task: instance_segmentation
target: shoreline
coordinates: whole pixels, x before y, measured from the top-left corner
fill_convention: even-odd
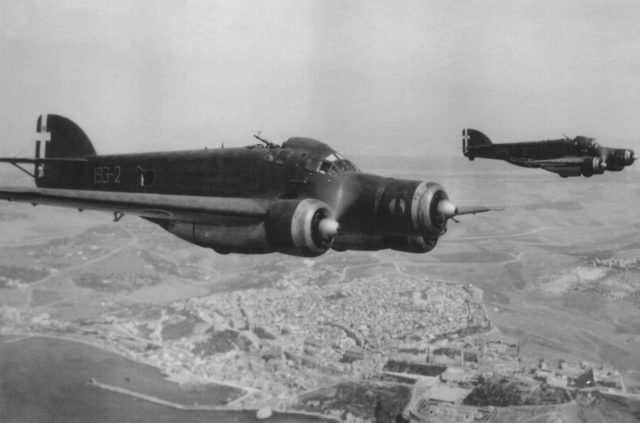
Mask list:
[[[230,408],[226,406],[222,406],[200,405],[196,404],[192,405],[185,405],[161,399],[150,395],[144,394],[124,388],[100,382],[93,378],[87,384],[109,391],[130,396],[134,398],[151,402],[168,407],[183,411],[214,411],[237,412],[252,412],[257,413],[260,408]],[[274,413],[290,415],[293,416],[300,415],[328,420],[336,420],[331,417],[323,414],[309,412],[299,411],[273,410]]]
[[[261,407],[253,408],[237,407],[226,405],[213,405],[185,404],[163,399],[155,396],[139,392],[122,387],[101,382],[92,377],[86,384],[104,390],[127,396],[177,410],[181,411],[214,412],[227,412],[250,413],[255,414]],[[143,361],[136,360],[113,346],[96,344],[88,340],[41,333],[30,333],[22,331],[14,331],[0,334],[1,337],[16,337],[4,340],[5,343],[13,343],[33,338],[42,338],[68,342],[72,342],[85,345],[111,353],[136,363],[150,366],[161,371],[162,370]],[[321,419],[323,421],[336,421],[330,416],[322,414],[302,411],[276,410],[272,410],[274,415],[303,416]],[[165,373],[165,381],[178,385],[180,384]],[[245,390],[245,394],[228,403],[232,403],[252,393]],[[223,384],[216,383],[218,386]],[[207,382],[213,384],[216,382]]]
[[[130,390],[129,389],[100,382],[93,378],[91,378],[88,384],[106,390],[140,399],[176,409],[192,411],[236,411],[236,409],[229,408],[225,406],[199,405],[198,404],[190,405],[186,405],[166,400],[150,395]],[[245,410],[237,409],[239,411],[243,411]]]

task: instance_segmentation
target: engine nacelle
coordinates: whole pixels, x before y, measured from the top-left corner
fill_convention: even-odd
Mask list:
[[[303,200],[281,200],[274,203],[268,209],[264,220],[250,222],[246,224],[226,225],[206,225],[178,222],[170,222],[162,226],[169,232],[185,240],[201,246],[211,248],[221,253],[262,253],[279,252],[291,255],[302,256],[319,256],[328,250],[337,232],[337,224],[329,207],[323,202],[313,199]]]
[[[632,150],[626,149],[610,149],[607,155],[607,169],[613,171],[619,171],[632,164],[635,160],[635,154]]]
[[[424,182],[401,180],[392,180],[385,185],[379,200],[376,215],[377,229],[386,235],[403,235],[413,236],[418,235],[430,238],[438,237],[446,232],[447,217],[443,214],[439,208],[440,203],[448,199],[448,195],[439,184],[432,182]]]
[[[273,204],[268,210],[265,225],[267,240],[269,244],[275,247],[277,251],[288,254],[306,256],[317,256],[323,254],[329,249],[337,231],[337,222],[333,219],[333,214],[328,205],[316,199],[306,199],[302,200],[281,200]]]
[[[581,167],[581,172],[583,176],[589,177],[595,174],[603,174],[605,169],[603,162],[600,157],[593,157],[591,158],[585,158]]]

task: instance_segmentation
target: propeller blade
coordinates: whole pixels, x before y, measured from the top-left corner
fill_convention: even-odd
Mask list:
[[[330,186],[328,185],[324,188],[320,187],[321,193],[323,197],[329,199],[327,202],[332,208],[335,219],[339,221],[357,199],[361,192],[362,188],[353,178],[343,175],[339,180],[337,186]]]
[[[502,208],[491,208],[483,206],[456,206],[448,200],[443,200],[438,203],[437,208],[438,212],[446,218],[454,218],[455,216],[480,213],[491,211],[505,210]]]
[[[491,207],[493,208],[482,206],[459,206],[457,215],[475,214],[480,213],[492,211],[500,211],[504,210],[504,207]]]

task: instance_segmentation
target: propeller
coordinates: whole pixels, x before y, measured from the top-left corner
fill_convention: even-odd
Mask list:
[[[601,158],[599,165],[600,169],[602,170],[606,170],[607,168],[607,163],[605,159],[606,158]]]
[[[459,213],[459,208],[447,199],[443,199],[438,203],[437,208],[438,212],[442,215],[447,219],[452,218]]]
[[[474,214],[496,210],[502,210],[505,208],[491,208],[483,206],[456,206],[451,202],[447,199],[442,199],[438,204],[437,208],[439,213],[448,219],[459,215]]]
[[[333,216],[323,219],[320,223],[318,229],[323,240],[328,241],[334,238],[340,230],[340,220],[349,207],[357,198],[357,191],[356,184],[349,178],[340,178],[337,188],[326,185],[327,190],[324,196],[326,198],[332,198],[332,201],[329,201],[333,212]]]
[[[327,242],[334,238],[337,234],[339,229],[339,222],[335,219],[331,217],[323,218],[319,223],[318,230],[323,241]]]
[[[337,179],[337,184],[333,185],[329,184],[317,186],[318,192],[318,196],[325,199],[332,209],[334,219],[338,222],[340,221],[342,217],[352,204],[356,201],[361,189],[357,183],[348,177],[341,177]]]
[[[446,219],[452,219],[456,224],[460,222],[454,217],[461,215],[474,214],[492,211],[501,211],[505,209],[502,207],[497,207],[491,208],[483,206],[456,206],[451,202],[447,199],[439,201],[437,208],[438,212]]]

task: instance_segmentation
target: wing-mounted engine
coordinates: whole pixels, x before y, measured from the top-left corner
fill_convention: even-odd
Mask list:
[[[282,200],[275,203],[269,208],[265,222],[265,232],[268,244],[274,247],[276,251],[292,255],[313,256],[321,255],[329,249],[338,229],[338,223],[333,217],[333,213],[325,203],[315,199],[305,199],[303,200]]]
[[[581,172],[583,176],[589,177],[595,174],[603,174],[606,168],[605,162],[599,157],[591,157],[589,158],[585,158],[581,167]]]
[[[257,221],[231,224],[227,221],[218,225],[208,225],[179,222],[166,222],[162,224],[165,229],[176,236],[204,247],[211,248],[221,253],[261,253],[278,252],[299,256],[319,256],[329,249],[338,229],[338,224],[333,217],[331,209],[323,202],[313,199],[302,200],[280,200],[273,203],[268,209],[265,218]]]

